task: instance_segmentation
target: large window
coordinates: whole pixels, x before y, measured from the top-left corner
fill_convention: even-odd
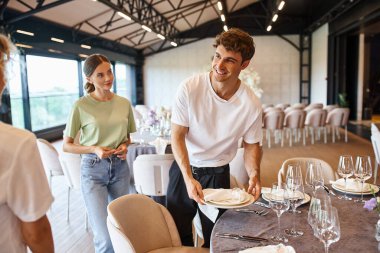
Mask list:
[[[131,70],[131,66],[129,65],[124,64],[120,63],[116,63],[115,66],[115,79],[117,86],[116,85],[117,89],[116,92],[117,94],[126,98],[131,101],[132,93],[132,83]]]
[[[77,100],[79,96],[79,91],[78,87],[79,83],[78,78],[78,62],[74,60],[70,60],[30,55],[26,55],[26,59],[30,105],[32,131],[35,131],[61,125],[65,124],[69,113],[75,100]]]
[[[19,128],[25,128],[24,119],[23,101],[22,96],[21,74],[20,67],[20,62],[19,55],[14,55],[12,58],[13,60],[10,65],[7,76],[8,76],[9,92],[10,92],[11,104],[12,125]]]

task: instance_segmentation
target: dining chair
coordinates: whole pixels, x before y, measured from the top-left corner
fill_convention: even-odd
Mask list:
[[[51,143],[44,139],[38,138],[37,143],[41,158],[43,165],[44,168],[47,175],[50,187],[51,189],[52,187],[52,178],[55,176],[63,176],[64,174],[61,164],[59,160],[59,153]]]
[[[321,103],[312,103],[308,105],[303,109],[307,112],[310,111],[314,109],[323,109],[323,104]]]
[[[60,154],[60,160],[68,188],[67,195],[67,210],[66,221],[69,222],[70,220],[70,203],[71,191],[76,190],[76,191],[80,191],[81,187],[80,180],[80,176],[81,158],[79,154],[75,154],[64,152]],[[88,230],[88,221],[87,212],[85,212],[85,229]]]
[[[327,143],[327,138],[326,125],[326,121],[327,111],[322,109],[312,109],[311,111],[307,112],[305,122],[305,126],[309,131],[310,129],[311,139],[311,143],[314,144],[314,136],[316,129],[317,131],[317,139],[320,139],[320,131],[323,130],[324,136],[324,143]]]
[[[343,126],[345,129],[345,142],[348,142],[347,131],[347,126],[349,117],[350,109],[348,108],[335,108],[327,115],[326,124],[332,127],[332,140],[334,144],[335,142],[335,134],[340,140],[339,127]]]
[[[271,146],[271,133],[272,131],[275,137],[275,144],[279,138],[280,140],[281,138],[281,146],[283,146],[283,131],[284,113],[281,109],[275,108],[277,109],[273,109],[268,112],[264,114],[263,123],[263,129],[265,129],[266,134],[266,138],[268,145],[269,149]]]
[[[328,112],[327,113],[331,112],[333,109],[339,108],[339,105],[334,104],[332,105],[327,105],[322,108],[324,109]]]
[[[174,160],[174,154],[142,154],[144,155],[139,155],[133,163],[133,171],[135,186],[138,193],[150,196],[166,196],[169,179],[169,171],[172,164]]]
[[[321,165],[323,174],[324,182],[330,182],[330,180],[334,181],[338,179],[338,175],[328,163],[321,159],[309,157],[296,157],[294,158],[290,158],[284,161],[278,173],[278,183],[285,183],[285,181],[287,170],[288,165],[292,163],[298,163],[301,167],[301,171],[303,175],[303,180],[305,180],[305,178],[307,170],[307,162],[319,162]]]
[[[377,178],[378,168],[380,165],[380,132],[376,131],[377,130],[372,130],[371,136],[371,140],[375,157],[374,177],[374,184],[376,184]]]
[[[305,121],[306,113],[304,110],[300,109],[294,109],[285,114],[284,125],[284,129],[286,133],[286,136],[289,136],[289,144],[290,148],[292,145],[293,133],[295,142],[299,142],[299,137],[302,130],[303,141],[303,145],[306,145],[305,136]]]
[[[209,252],[209,249],[196,247],[190,247],[182,246],[178,231],[171,215],[165,207],[157,203],[148,197],[140,194],[130,194],[118,198],[109,203],[107,208],[108,214],[107,221],[107,225],[111,240],[115,253],[147,253],[151,252],[158,253],[174,252],[183,253],[204,253]]]

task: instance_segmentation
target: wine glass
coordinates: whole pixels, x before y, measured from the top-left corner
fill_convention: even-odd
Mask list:
[[[281,234],[281,227],[280,218],[282,214],[283,213],[289,209],[289,200],[287,194],[286,187],[284,183],[274,183],[272,186],[270,194],[268,196],[269,204],[271,208],[276,214],[278,218],[278,230],[277,234],[273,235],[271,238],[272,241],[276,243],[284,243],[288,242],[288,240],[285,236]]]
[[[311,187],[313,191],[313,195],[315,196],[316,189],[319,187],[323,187],[324,185],[324,181],[322,172],[322,168],[320,162],[316,161],[309,161],[307,164],[307,171],[305,181],[306,184]]]
[[[329,196],[324,190],[325,189],[317,189],[315,194],[310,203],[308,215],[308,221],[309,225],[313,228],[314,235],[317,236],[316,227],[316,223],[318,215],[321,210],[328,210],[331,206],[331,200]]]
[[[295,237],[302,236],[304,231],[297,230],[295,226],[296,212],[296,208],[303,202],[304,198],[304,190],[302,176],[301,167],[297,164],[289,164],[288,166],[286,180],[286,188],[290,204],[293,214],[293,224],[291,229],[286,229],[285,232],[287,235]]]
[[[371,178],[372,174],[372,170],[370,157],[368,156],[358,156],[356,160],[356,164],[354,172],[355,177],[361,182],[361,198],[354,201],[357,202],[361,202],[359,203],[365,202],[363,199],[363,194],[364,182],[370,178]]]
[[[350,200],[353,198],[348,197],[347,194],[347,178],[353,175],[354,173],[354,169],[352,156],[350,155],[341,155],[339,161],[338,169],[337,171],[340,176],[344,178],[345,183],[345,187],[344,196],[337,197],[340,199],[346,200]]]
[[[328,253],[329,247],[332,243],[337,242],[340,238],[340,224],[339,219],[338,212],[336,208],[331,206],[332,207],[326,210],[320,210],[320,211],[317,216],[316,223],[316,229],[317,237],[320,241],[324,243],[325,253]]]

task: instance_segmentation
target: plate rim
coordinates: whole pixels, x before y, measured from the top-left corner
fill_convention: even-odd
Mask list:
[[[332,188],[337,191],[341,193],[343,193],[346,191],[337,187],[336,186],[335,184],[331,184]],[[375,195],[380,190],[378,186],[373,184],[370,184],[370,186],[375,188],[374,191]],[[361,195],[362,193],[362,192],[357,192],[347,191],[346,190],[347,194],[354,195]],[[368,192],[364,192],[363,191],[363,195],[370,195],[373,193],[370,191],[366,191]]]
[[[211,203],[212,202],[205,201],[205,204],[210,206],[222,209],[230,209],[241,208],[250,205],[255,202],[254,198],[253,196],[249,194],[249,200],[246,202],[239,205],[219,205]]]
[[[223,206],[239,206],[244,204],[250,201],[252,199],[249,197],[253,195],[246,193],[245,196],[247,198],[243,200],[245,201],[238,203],[240,204],[232,203],[227,203],[223,204],[222,202],[209,201],[205,201],[206,203],[214,205]],[[210,191],[219,190],[219,189],[211,188],[206,188],[202,190]],[[223,188],[219,188],[225,190],[229,190],[224,188]]]
[[[305,195],[304,199],[300,205],[303,205],[308,203],[309,201],[310,203],[311,197],[309,194],[305,193],[303,194]],[[268,198],[263,196],[268,193],[262,193],[261,196],[264,200],[269,202]]]

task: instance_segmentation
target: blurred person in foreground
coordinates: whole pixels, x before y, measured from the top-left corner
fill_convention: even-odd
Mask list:
[[[64,151],[73,153],[81,154],[81,188],[91,227],[94,235],[93,239],[96,253],[110,253],[114,252],[106,224],[108,203],[115,199],[128,193],[130,183],[130,173],[126,159],[131,133],[136,131],[131,103],[126,99],[112,92],[114,77],[111,64],[106,56],[99,54],[92,54],[85,60],[83,70],[87,80],[85,87],[88,94],[80,98],[74,105],[64,132]],[[79,144],[75,144],[74,139],[80,131],[80,139]]]
[[[0,231],[0,252],[13,253],[27,252],[28,246],[33,253],[47,253],[54,252],[54,247],[52,234],[50,224],[46,214],[53,200],[42,163],[34,134],[27,131],[15,128],[0,121]],[[7,81],[6,74],[7,65],[11,60],[11,54],[16,51],[14,46],[6,36],[0,34],[0,98]]]
[[[240,29],[232,28],[226,32],[222,32],[216,38],[214,46],[216,49],[213,58],[211,72],[193,76],[183,81],[179,87],[173,108],[172,119],[172,137],[171,141],[175,160],[170,170],[170,178],[167,196],[167,206],[174,219],[179,231],[183,245],[193,246],[192,221],[198,209],[197,203],[204,204],[203,188],[230,188],[230,178],[229,163],[234,157],[237,151],[239,138],[243,138],[244,152],[244,164],[249,176],[248,193],[252,194],[256,200],[259,196],[261,191],[260,180],[260,171],[261,149],[259,143],[261,139],[261,104],[251,89],[239,80],[239,73],[248,66],[255,51],[255,47],[252,37]],[[211,233],[214,223],[199,210],[204,238],[204,247],[209,247]],[[218,219],[224,211],[219,210]]]

